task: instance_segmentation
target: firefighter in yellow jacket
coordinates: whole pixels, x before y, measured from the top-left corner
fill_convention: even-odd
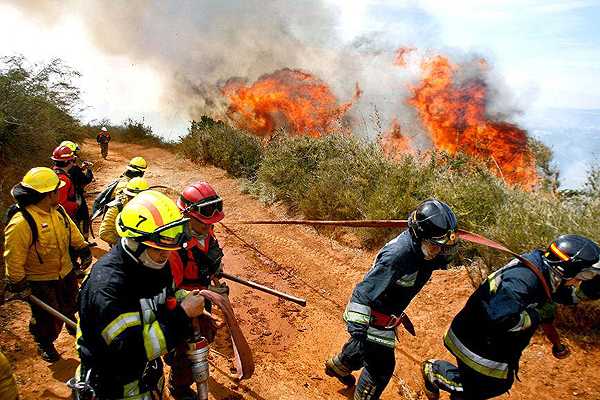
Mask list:
[[[145,179],[141,177],[136,177],[128,181],[124,190],[112,201],[106,205],[107,209],[99,229],[99,237],[113,247],[120,238],[118,235],[116,227],[116,220],[118,215],[126,204],[134,197],[141,192],[149,189],[149,185]]]
[[[11,193],[16,202],[8,211],[5,231],[4,256],[8,293],[25,300],[32,294],[74,320],[78,286],[72,263],[71,253],[81,260],[81,265],[85,268],[91,264],[92,258],[91,251],[77,227],[58,203],[58,189],[64,184],[51,169],[43,167],[35,167],[26,174],[21,182],[12,188]],[[42,358],[49,362],[56,362],[60,357],[53,344],[62,329],[63,323],[35,305],[31,304],[32,317],[28,327],[38,346],[38,350]]]
[[[1,351],[0,353],[0,399],[5,400],[18,400],[18,395],[17,386],[8,360]]]

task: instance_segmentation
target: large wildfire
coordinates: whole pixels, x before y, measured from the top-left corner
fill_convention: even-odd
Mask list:
[[[486,114],[488,89],[486,83],[479,76],[483,76],[483,70],[487,67],[483,59],[474,66],[482,70],[473,78],[468,78],[459,83],[457,78],[458,66],[451,63],[446,57],[436,56],[423,63],[423,81],[413,89],[413,95],[408,101],[418,112],[423,124],[429,132],[434,148],[446,151],[451,154],[462,152],[490,163],[490,168],[510,184],[515,184],[527,189],[533,188],[537,181],[535,160],[528,146],[527,132],[508,122],[490,120]]]
[[[438,55],[425,59],[421,66],[422,74],[421,81],[412,87],[410,97],[406,100],[407,104],[415,109],[421,126],[425,129],[433,149],[455,154],[461,152],[486,162],[491,170],[507,183],[530,189],[537,183],[535,160],[529,149],[527,133],[514,124],[490,118],[487,112],[489,89],[485,79],[487,64],[483,59],[467,64],[454,64],[446,57]],[[220,89],[229,102],[227,116],[239,127],[260,136],[270,136],[277,128],[285,128],[289,134],[317,137],[336,131],[349,121],[347,113],[360,96],[361,92],[357,83],[354,97],[349,101],[340,103],[326,83],[310,73],[294,69],[283,69],[264,75],[251,84],[242,79],[229,79]],[[418,150],[413,141],[414,134],[403,132],[401,119],[397,117],[392,120],[389,130],[380,138],[379,142],[385,154],[391,159],[398,159],[407,154],[417,155]],[[392,64],[402,67],[407,66],[407,56],[417,51],[408,47],[397,50]]]
[[[273,73],[264,75],[251,85],[247,85],[245,81],[237,79],[229,79],[223,87],[222,91],[229,101],[228,116],[240,127],[261,136],[269,135],[277,128],[284,127],[292,134],[313,136],[318,137],[331,132],[341,123],[346,113],[361,94],[360,90],[357,84],[354,98],[350,101],[340,104],[327,84],[310,73],[293,69],[281,69]]]

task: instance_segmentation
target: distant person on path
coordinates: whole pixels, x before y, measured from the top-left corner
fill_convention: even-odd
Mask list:
[[[385,245],[379,252],[371,269],[360,283],[355,287],[344,314],[350,338],[339,353],[325,362],[325,374],[335,377],[347,386],[353,386],[355,382],[352,372],[362,369],[354,394],[354,400],[374,400],[379,398],[392,377],[395,366],[395,354],[396,328],[402,323],[410,333],[413,329],[404,311],[413,299],[430,279],[433,270],[446,268],[450,255],[457,249],[457,221],[455,215],[448,205],[435,199],[430,199],[421,203],[409,216],[408,229]]]
[[[85,194],[85,187],[94,180],[92,169],[93,163],[86,161],[82,161],[80,158],[80,147],[78,144],[71,141],[63,141],[59,146],[65,146],[72,150],[76,158],[68,172],[70,178],[75,188],[76,201],[78,206],[74,221],[84,236],[87,241],[90,231],[90,216]]]
[[[101,150],[101,154],[104,159],[106,159],[108,154],[108,145],[111,139],[110,133],[108,131],[106,127],[102,127],[100,132],[98,134],[96,139],[98,144],[100,145]]]

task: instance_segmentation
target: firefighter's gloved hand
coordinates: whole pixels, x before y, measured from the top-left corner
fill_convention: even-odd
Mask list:
[[[92,254],[91,250],[89,246],[87,246],[77,251],[80,259],[80,269],[83,270],[87,269],[91,264],[93,260],[92,258]]]
[[[229,295],[229,289],[228,285],[224,282],[218,282],[218,284],[214,285],[209,285],[208,289],[213,292],[214,292],[223,296],[225,296]]]
[[[181,307],[189,318],[197,317],[203,314],[205,298],[201,294],[200,296],[199,290],[193,290],[185,297],[181,303]]]
[[[32,294],[31,289],[27,280],[24,278],[18,282],[14,283],[7,281],[5,292],[6,290],[5,297],[8,300],[16,300],[14,299],[24,300],[28,298]]]
[[[551,322],[555,319],[556,311],[556,303],[552,302],[547,302],[539,306],[535,309],[538,314],[540,319],[540,323],[546,323]]]

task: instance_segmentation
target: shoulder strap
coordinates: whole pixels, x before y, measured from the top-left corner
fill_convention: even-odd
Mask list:
[[[28,212],[26,208],[21,208],[18,204],[14,204],[10,206],[5,215],[5,224],[8,224],[12,218],[16,213],[20,212],[24,219],[27,223],[31,232],[32,238],[29,248],[33,246],[39,261],[42,265],[43,261],[37,249],[37,243],[39,236],[37,225],[32,215]]]

